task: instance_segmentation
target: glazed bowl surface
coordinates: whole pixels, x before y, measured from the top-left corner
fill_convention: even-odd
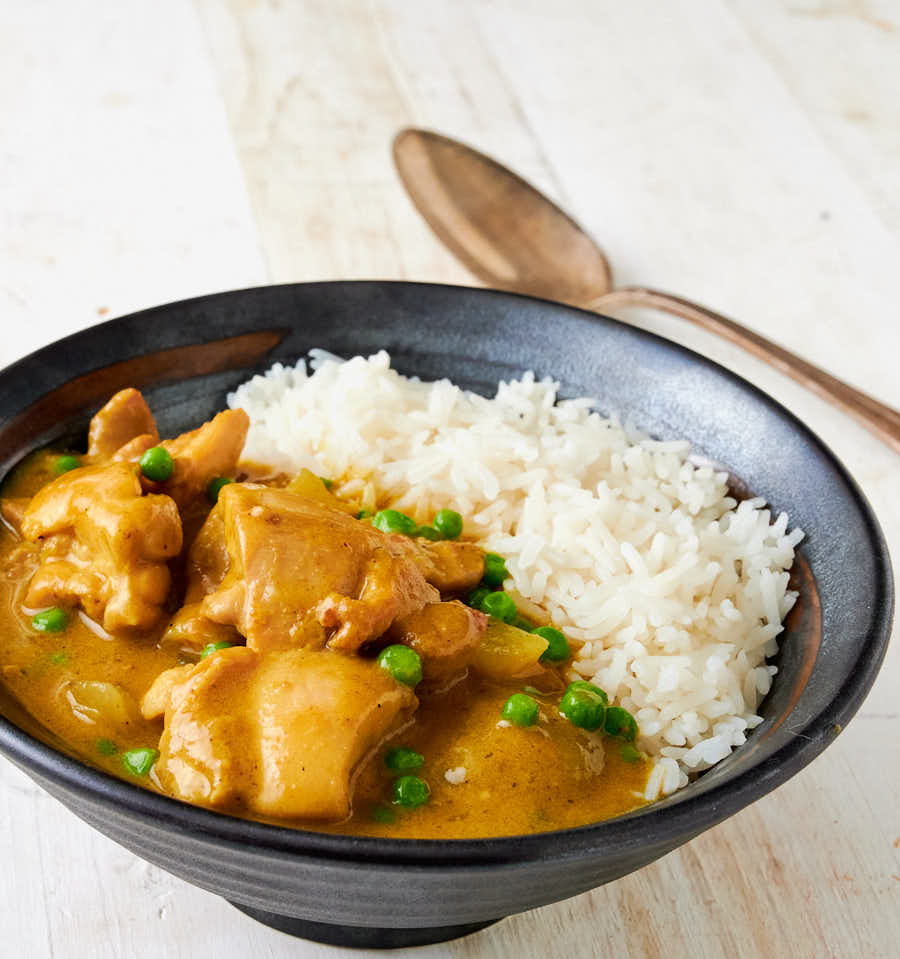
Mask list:
[[[831,743],[861,704],[876,675],[889,639],[893,600],[891,568],[881,531],[856,483],[819,439],[783,407],[742,379],[686,349],[619,322],[549,302],[514,295],[459,287],[375,281],[296,284],[217,294],[150,309],[94,327],[52,344],[0,372],[0,476],[32,450],[64,437],[83,437],[90,415],[117,389],[133,385],[144,391],[164,436],[194,427],[224,407],[227,392],[275,362],[292,363],[316,346],[346,357],[387,349],[399,371],[426,379],[448,377],[461,386],[492,396],[498,381],[532,370],[560,381],[562,396],[594,396],[601,413],[614,413],[657,438],[688,438],[696,453],[729,470],[737,485],[761,496],[805,531],[792,582],[801,595],[782,636],[776,680],[760,711],[764,721],[730,757],[668,799],[614,820],[565,831],[477,840],[388,840],[299,831],[227,817],[147,791],[81,763],[30,721],[7,695],[0,698],[0,751],[80,817],[131,851],[279,928],[331,942],[355,945],[413,945],[471,931],[504,916],[569,897],[640,868],[753,802],[796,773]]]

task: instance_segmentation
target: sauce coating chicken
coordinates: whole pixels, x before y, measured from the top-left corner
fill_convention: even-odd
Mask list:
[[[322,650],[297,649],[262,655],[248,648],[225,649],[193,666],[176,668],[161,675],[145,697],[141,706],[146,719],[165,714],[165,731],[161,739],[157,774],[165,787],[187,801],[219,806],[237,803],[260,816],[343,819],[350,810],[350,779],[359,761],[393,729],[411,715],[419,703],[411,690],[391,677],[373,661]]]
[[[233,625],[246,637],[248,646],[261,652],[282,648],[324,645],[351,652],[385,632],[393,621],[439,599],[438,591],[427,583],[398,537],[389,536],[339,511],[288,491],[251,484],[233,484],[222,489],[215,512],[221,511],[229,568],[217,589],[203,600],[203,613],[214,622]]]
[[[428,579],[446,584],[446,568],[452,568],[454,554],[461,556],[456,568],[472,568],[472,549],[477,550],[478,579],[484,564],[479,551],[471,544],[447,543],[439,570],[424,550],[405,537],[384,533],[340,510],[292,491],[245,483],[226,486],[189,552],[186,606],[169,627],[169,638],[206,643],[216,627],[233,626],[259,652],[307,645],[351,652],[385,634],[394,623],[432,606],[441,607],[439,590]],[[456,608],[443,616],[439,630],[460,648],[476,644],[484,628],[484,617],[455,603]],[[465,668],[464,656],[456,656],[460,670]],[[420,632],[428,619],[421,619]]]
[[[234,474],[249,430],[249,419],[243,410],[225,410],[196,429],[160,443],[173,460],[173,475],[162,484],[141,476],[145,489],[151,492],[165,492],[183,509],[192,507],[197,497],[203,497],[212,478]],[[109,461],[137,463],[148,449],[159,444],[160,438],[152,413],[140,392],[131,387],[117,392],[92,419],[89,428],[88,463],[100,463]]]
[[[473,589],[480,581],[484,572],[484,551],[474,543],[446,541],[442,542],[432,542],[425,540],[404,539],[404,546],[410,550],[413,558],[427,581],[433,585],[444,595],[458,595]]]
[[[390,637],[396,641],[410,647],[421,657],[423,664],[423,678],[430,682],[445,682],[464,674],[476,650],[480,644],[487,625],[487,617],[479,611],[470,608],[457,601],[429,604],[409,615],[397,619],[390,629]]]
[[[152,412],[140,392],[133,388],[127,388],[118,392],[95,414],[90,423],[88,437],[88,459],[95,462],[109,460],[118,452],[135,441],[145,449],[159,441],[159,436]]]
[[[147,483],[148,489],[164,488],[165,492],[174,499],[182,510],[191,506],[198,497],[205,497],[208,485],[214,477],[234,475],[249,427],[249,419],[243,410],[228,410],[217,414],[214,418],[197,429],[181,435],[175,439],[164,441],[161,445],[171,456],[174,462],[173,476],[163,484]]]
[[[87,466],[67,472],[39,491],[27,507],[22,522],[22,533],[27,540],[41,544],[40,565],[28,588],[26,603],[30,606],[79,605],[108,631],[151,629],[161,617],[172,581],[167,562],[177,556],[182,546],[182,529],[175,501],[164,495],[143,495],[136,468],[126,463],[111,463],[104,466]]]

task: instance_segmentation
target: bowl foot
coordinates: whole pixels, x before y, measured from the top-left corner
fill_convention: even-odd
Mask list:
[[[271,913],[238,903],[230,902],[235,908],[254,919],[270,927],[291,935],[326,944],[353,948],[390,949],[420,946],[455,939],[478,931],[499,921],[500,919],[457,925],[416,928],[397,928],[350,926],[325,923]]]

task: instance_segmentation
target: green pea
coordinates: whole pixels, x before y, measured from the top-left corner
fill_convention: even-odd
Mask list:
[[[373,821],[384,824],[390,824],[394,822],[396,818],[396,814],[394,810],[383,804],[379,804],[372,809],[371,816]]]
[[[356,515],[356,519],[360,520],[368,518],[374,515],[370,510],[364,509],[360,509]]]
[[[481,609],[484,599],[490,594],[491,590],[483,586],[477,586],[466,598],[466,604],[475,609]]]
[[[50,660],[53,665],[63,665],[68,662],[68,654],[63,650],[57,650],[50,656]]]
[[[620,756],[625,762],[634,763],[643,758],[643,754],[634,745],[627,743],[621,747]]]
[[[59,475],[77,468],[81,466],[80,458],[71,454],[64,454],[57,457],[53,468],[55,473]]]
[[[570,657],[570,650],[568,642],[562,632],[552,627],[544,626],[534,630],[535,634],[547,640],[548,646],[544,653],[540,656],[540,661],[547,662],[560,662],[566,660]]]
[[[211,480],[207,487],[206,494],[209,501],[214,504],[218,501],[219,495],[223,487],[234,482],[233,479],[225,477],[216,477]]]
[[[461,535],[463,528],[463,520],[461,515],[456,511],[449,509],[441,509],[436,514],[433,520],[433,526],[444,539],[456,539]]]
[[[123,754],[122,759],[124,768],[130,773],[136,776],[144,776],[148,775],[159,756],[159,750],[151,748],[137,748],[129,750]]]
[[[40,632],[60,632],[66,629],[68,622],[68,615],[64,610],[58,607],[54,607],[40,611],[33,616],[31,622],[32,628]]]
[[[512,625],[521,630],[532,633],[537,631],[534,624],[528,620],[518,615],[512,624]]]
[[[208,644],[204,646],[200,656],[201,660],[204,659],[218,651],[231,647],[232,643],[223,640]]]
[[[414,534],[418,527],[413,519],[400,511],[389,509],[385,509],[376,513],[373,519],[373,525],[378,529],[386,533],[397,533],[410,536]]]
[[[148,479],[159,482],[167,481],[171,476],[174,470],[174,462],[169,452],[161,446],[156,446],[149,449],[140,457],[139,464],[142,472]]]
[[[578,682],[570,685],[564,694],[558,707],[560,714],[567,718],[574,726],[590,731],[596,730],[603,726],[605,717],[607,697],[603,691],[585,682]]]
[[[501,714],[503,719],[521,727],[526,727],[536,724],[538,717],[538,705],[536,701],[524,693],[515,693],[507,700],[502,709]]]
[[[509,576],[503,556],[490,552],[485,554],[484,560],[485,566],[482,580],[487,586],[499,588]]]
[[[437,529],[431,526],[421,526],[417,528],[415,535],[430,541],[439,541],[444,538]]]
[[[105,756],[112,756],[119,750],[115,742],[107,738],[101,738],[96,741],[95,747],[98,753]]]
[[[331,490],[334,485],[334,481],[328,478],[322,477],[320,476],[319,478],[327,490]]]
[[[604,731],[609,735],[623,740],[630,743],[636,740],[638,733],[638,724],[632,715],[622,707],[612,706],[607,709],[604,724]]]
[[[585,689],[594,693],[600,697],[604,705],[608,705],[608,697],[605,691],[591,682],[583,680],[579,680],[570,683],[567,689]]]
[[[481,603],[481,610],[506,623],[512,624],[517,616],[517,609],[514,600],[507,594],[501,591],[487,593]]]
[[[385,763],[388,768],[394,771],[403,772],[419,769],[424,765],[425,760],[423,755],[407,747],[396,747],[388,750],[385,756]]]
[[[422,664],[421,659],[415,651],[404,645],[395,644],[387,647],[379,654],[377,662],[379,666],[391,674],[395,680],[411,687],[415,687],[422,680]]]
[[[429,788],[426,782],[418,777],[409,775],[398,777],[393,786],[393,804],[409,808],[415,808],[427,802],[429,795]]]

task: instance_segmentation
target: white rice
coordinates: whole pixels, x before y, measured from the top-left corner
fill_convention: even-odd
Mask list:
[[[392,371],[387,353],[345,361],[314,350],[309,369],[302,359],[293,369],[277,365],[228,396],[229,406],[245,408],[252,422],[244,458],[294,471],[304,466],[338,481],[341,493],[360,496],[369,507],[391,505],[427,521],[439,507],[453,507],[466,518],[465,533],[506,558],[512,590],[524,611],[539,614],[584,643],[572,671],[593,681],[638,718],[641,748],[657,759],[646,793],[649,800],[685,785],[689,776],[725,758],[761,720],[754,710],[770,687],[776,667],[765,664],[797,595],[787,590],[788,574],[802,531],[789,529],[785,513],[773,519],[762,498],[737,502],[727,494],[727,474],[690,463],[687,441],[655,441],[593,411],[591,398],[557,401],[558,383],[526,373],[518,380],[500,384],[493,400],[464,391],[445,380],[425,384]]]

